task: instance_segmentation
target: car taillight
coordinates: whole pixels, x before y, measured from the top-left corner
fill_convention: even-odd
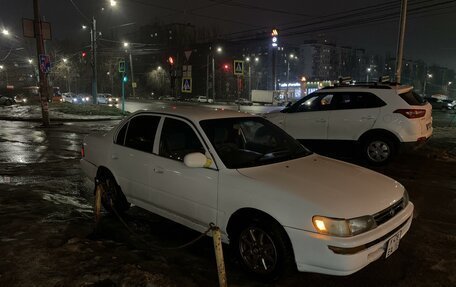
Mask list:
[[[82,158],[86,155],[85,154],[84,146],[81,146],[81,156]]]
[[[425,116],[426,112],[426,110],[422,109],[399,109],[393,112],[395,113],[399,113],[410,119],[416,118],[420,118]]]

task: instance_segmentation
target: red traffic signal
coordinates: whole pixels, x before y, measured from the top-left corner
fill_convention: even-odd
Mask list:
[[[228,64],[224,64],[223,67],[224,70],[227,71],[229,70],[230,66]]]
[[[174,65],[174,60],[172,56],[171,55],[168,59],[168,61],[170,65]]]
[[[85,58],[87,54],[84,50],[81,55],[84,59]]]

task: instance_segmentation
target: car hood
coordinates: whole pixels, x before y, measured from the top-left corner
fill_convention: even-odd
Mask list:
[[[285,196],[304,203],[314,215],[320,215],[339,218],[352,218],[365,215],[372,215],[386,208],[401,199],[405,188],[395,180],[365,168],[314,154],[303,158],[264,166],[240,169],[237,171],[248,178],[262,183],[266,186],[280,192]]]

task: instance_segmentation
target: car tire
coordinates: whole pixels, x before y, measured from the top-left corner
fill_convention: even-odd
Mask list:
[[[291,244],[283,227],[275,221],[262,217],[244,223],[240,224],[230,237],[231,242],[230,246],[233,254],[244,270],[258,280],[269,281],[277,279],[286,273],[296,270]]]
[[[397,149],[394,140],[386,136],[372,136],[365,139],[362,143],[362,155],[369,164],[378,166],[386,164],[390,161],[395,154]]]
[[[113,175],[108,172],[102,172],[97,178],[99,184],[101,184],[103,188],[103,192],[101,198],[101,202],[104,208],[109,212],[115,214],[115,212],[121,214],[125,212],[130,208],[130,204],[127,200],[120,187],[117,183]]]

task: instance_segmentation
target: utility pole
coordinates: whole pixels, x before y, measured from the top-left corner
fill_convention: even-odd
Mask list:
[[[132,96],[135,97],[135,87],[136,83],[134,82],[134,78],[133,65],[131,49],[129,51],[129,58],[130,66],[131,78],[132,92]]]
[[[215,102],[215,61],[213,53],[212,54],[212,97],[214,104]]]
[[[206,75],[206,98],[209,99],[209,55],[210,57],[209,53],[207,56]]]
[[[401,82],[402,65],[404,42],[406,25],[407,9],[407,0],[402,0],[401,11],[400,22],[400,26],[398,40],[397,52],[396,63],[396,82],[399,83]]]
[[[42,111],[42,117],[43,127],[50,127],[49,109],[48,104],[49,92],[48,81],[47,77],[45,73],[46,72],[39,68],[39,86],[40,100]],[[35,35],[37,46],[37,55],[38,63],[40,63],[40,55],[45,55],[45,51],[43,35],[42,31],[41,18],[40,13],[39,0],[33,0],[34,13]]]
[[[92,59],[92,94],[93,104],[97,104],[97,40],[96,21],[94,17],[92,19],[91,39]]]

